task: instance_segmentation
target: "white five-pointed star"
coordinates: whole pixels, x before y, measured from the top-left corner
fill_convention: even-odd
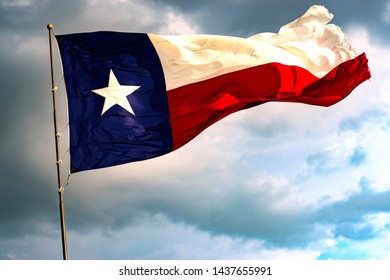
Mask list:
[[[101,115],[102,115],[109,109],[116,104],[120,106],[125,109],[132,114],[135,115],[135,114],[127,98],[127,96],[137,90],[141,86],[136,86],[120,85],[112,69],[110,69],[108,87],[93,90],[91,91],[104,97],[105,97],[105,101]]]

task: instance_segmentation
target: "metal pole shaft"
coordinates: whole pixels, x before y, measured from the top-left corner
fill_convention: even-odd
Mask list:
[[[58,185],[59,203],[60,219],[61,227],[63,259],[66,260],[68,259],[68,255],[66,234],[64,206],[63,190],[61,176],[61,169],[60,150],[60,146],[59,139],[60,135],[58,131],[58,125],[56,107],[56,92],[54,78],[54,66],[53,62],[52,39],[52,31],[53,25],[48,23],[47,27],[49,32],[50,57],[51,71],[52,94],[53,102],[53,111],[54,123],[55,137],[56,157],[57,175]]]

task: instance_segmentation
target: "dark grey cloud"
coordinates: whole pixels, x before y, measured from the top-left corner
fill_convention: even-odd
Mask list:
[[[176,176],[178,181],[183,183],[176,185],[167,185],[161,184],[153,186],[149,182],[144,186],[144,190],[138,189],[128,190],[128,186],[119,187],[103,192],[91,192],[88,203],[80,203],[77,198],[83,193],[72,194],[70,199],[68,212],[70,217],[69,222],[71,227],[84,234],[91,232],[98,225],[104,231],[113,231],[122,230],[134,224],[137,218],[143,215],[149,216],[164,215],[170,221],[174,223],[191,226],[203,232],[207,232],[213,236],[225,235],[238,238],[264,241],[267,247],[296,248],[304,248],[317,241],[331,237],[336,238],[342,237],[354,241],[369,240],[375,237],[377,233],[371,224],[367,224],[366,216],[371,214],[389,212],[390,191],[378,193],[371,189],[370,182],[366,177],[362,177],[358,191],[340,201],[327,202],[324,206],[320,204],[316,207],[302,203],[296,199],[297,194],[289,183],[281,188],[271,182],[243,184],[244,179],[236,174],[237,178],[231,178],[221,181],[220,176],[209,174],[207,178],[199,179],[194,175],[189,177]],[[277,205],[283,205],[288,204],[279,210]],[[330,232],[324,229],[332,229]]]
[[[373,213],[381,213],[390,211],[390,207],[389,203],[390,199],[390,191],[381,192],[377,192],[367,188],[368,182],[366,177],[362,177],[360,185],[365,187],[361,188],[361,191],[353,194],[348,200],[337,202],[331,205],[325,207],[316,213],[316,218],[324,223],[338,224],[339,223],[354,223],[361,222],[365,215]]]
[[[314,2],[310,0],[292,1],[279,0],[271,1],[260,0],[228,1],[219,0],[213,1],[208,1],[204,0],[187,2],[178,0],[169,0],[167,1],[155,1],[163,5],[171,5],[182,12],[189,14],[196,13],[196,23],[200,25],[204,31],[208,33],[227,34],[239,36],[249,36],[261,32],[277,32],[280,27],[302,15],[309,7],[316,4],[325,6],[335,17],[332,23],[340,25],[343,29],[350,25],[367,27],[375,40],[384,43],[390,43],[389,34],[390,21],[385,19],[388,9],[388,1],[384,0],[376,0],[369,3],[363,0],[351,1],[343,1],[325,0]]]
[[[7,252],[13,251],[9,244],[25,239],[37,242],[36,236],[59,237],[58,218],[57,192],[55,174],[54,139],[50,85],[50,75],[48,45],[48,39],[46,27],[50,17],[54,16],[52,7],[48,1],[33,1],[29,2],[3,1],[0,4],[0,43],[2,47],[0,51],[0,99],[0,127],[2,131],[0,154],[0,253],[0,259],[7,258]],[[55,7],[62,8],[62,12],[70,12],[66,7],[65,3],[61,2]],[[25,258],[33,258],[34,252],[30,252]],[[64,19],[69,15],[63,14]],[[28,6],[18,5],[24,3]],[[52,229],[49,225],[55,225]],[[59,18],[61,13],[57,12]]]
[[[49,53],[47,24],[53,22],[58,31],[80,32],[88,29],[99,20],[98,18],[88,23],[88,1],[0,1],[0,43],[2,47],[0,51],[0,63],[1,67],[0,84],[0,127],[2,131],[2,139],[0,151],[1,160],[0,179],[0,238],[15,238],[28,234],[41,234],[39,226],[44,222],[58,224],[57,188],[56,179],[52,99],[51,91]],[[61,88],[59,61],[55,61],[56,84]],[[63,91],[57,101],[59,106],[64,106]],[[60,129],[64,127],[64,121],[61,117],[60,124]],[[76,211],[78,207],[76,202],[72,205]],[[58,110],[62,118],[64,110]],[[95,15],[92,11],[91,19]],[[76,197],[73,201],[79,201]]]
[[[308,236],[313,234],[312,225],[306,222],[309,218],[306,208],[299,208],[291,213],[281,212],[273,212],[269,210],[276,201],[280,200],[285,193],[272,194],[273,185],[261,186],[265,189],[258,193],[245,192],[242,186],[229,186],[227,182],[218,182],[228,188],[229,195],[220,195],[210,181],[211,178],[202,183],[192,178],[193,183],[188,186],[183,185],[173,190],[168,186],[159,186],[160,191],[152,190],[146,186],[148,197],[137,192],[122,192],[120,198],[115,198],[115,204],[102,206],[103,197],[96,197],[96,193],[89,198],[97,203],[93,208],[95,212],[90,212],[88,204],[76,206],[74,200],[68,211],[70,217],[72,217],[69,221],[72,227],[88,231],[98,223],[102,227],[122,229],[132,224],[135,217],[142,213],[152,215],[163,214],[174,222],[190,225],[214,235],[227,235],[246,238],[254,238],[267,241],[273,245],[297,246],[304,245]],[[205,192],[205,187],[196,189],[198,185],[209,186],[210,192]],[[116,190],[112,195],[120,195]]]

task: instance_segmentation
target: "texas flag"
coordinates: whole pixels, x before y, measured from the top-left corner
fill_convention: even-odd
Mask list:
[[[282,27],[278,33],[261,33],[248,38],[210,35],[166,36],[136,33],[98,32],[62,35],[56,36],[61,55],[68,100],[70,139],[71,173],[153,158],[171,152],[186,144],[211,125],[232,113],[270,101],[295,102],[323,106],[330,106],[340,101],[362,82],[371,78],[365,54],[357,55],[350,45],[344,41],[345,35],[338,26],[329,23],[333,16],[323,6],[313,6],[300,18]]]

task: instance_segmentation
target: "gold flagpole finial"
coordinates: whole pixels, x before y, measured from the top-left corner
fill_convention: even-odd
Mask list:
[[[52,30],[53,28],[53,24],[49,23],[47,26],[47,28],[48,30]]]

